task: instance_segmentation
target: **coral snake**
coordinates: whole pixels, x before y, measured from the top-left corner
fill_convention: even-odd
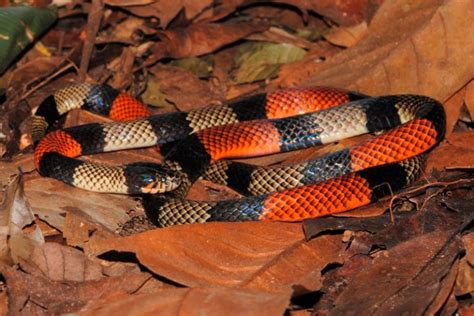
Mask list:
[[[144,204],[147,215],[156,224],[160,226],[211,221],[242,221],[267,220],[298,221],[353,209],[370,203],[412,182],[421,174],[424,164],[424,154],[443,139],[445,132],[445,111],[440,103],[426,96],[414,95],[395,95],[372,97],[339,89],[321,87],[288,89],[258,94],[220,106],[209,107],[188,112],[176,112],[152,116],[144,105],[130,96],[106,85],[79,84],[61,89],[43,101],[32,118],[32,136],[35,143],[35,164],[41,175],[55,178],[71,185],[93,191],[133,194],[144,194]],[[385,132],[367,142],[302,163],[278,167],[262,167],[224,159],[257,156],[300,149],[327,143],[362,134]],[[76,159],[79,155],[158,145],[165,158],[163,165],[139,162],[121,166],[109,166],[89,163]],[[185,200],[184,196],[190,185],[201,176],[209,180],[226,185],[247,196],[241,199],[213,202]],[[117,122],[83,125],[47,132],[66,112],[80,107],[108,116]]]

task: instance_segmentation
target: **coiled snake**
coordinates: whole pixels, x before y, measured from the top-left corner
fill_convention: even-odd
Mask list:
[[[146,107],[125,93],[121,93],[106,85],[79,84],[59,90],[42,102],[32,119],[32,134],[35,145],[35,164],[41,175],[55,178],[71,185],[93,191],[133,194],[161,193],[175,190],[173,195],[144,195],[144,206],[149,218],[159,226],[211,221],[281,220],[294,221],[350,210],[369,203],[412,182],[423,170],[424,154],[443,139],[445,131],[445,111],[440,103],[428,97],[417,95],[397,95],[374,97],[332,88],[295,88],[260,94],[224,105],[191,111],[151,116]],[[248,157],[294,150],[327,143],[366,133],[376,133],[386,131],[368,142],[303,163],[275,168],[254,166],[222,159]],[[135,163],[123,166],[107,166],[87,163],[75,158],[79,155],[158,145],[166,159],[162,165],[150,163]],[[200,177],[229,186],[248,197],[235,200],[215,202],[188,201],[183,198],[190,184]],[[122,122],[90,124],[52,131],[45,135],[47,129],[69,110],[81,107]]]

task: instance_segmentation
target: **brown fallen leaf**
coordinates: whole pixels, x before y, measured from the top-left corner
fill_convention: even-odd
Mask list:
[[[454,133],[449,136],[446,141],[442,142],[439,146],[432,151],[427,162],[426,170],[430,171],[433,169],[441,170],[447,167],[466,166],[472,165],[474,158],[474,149],[471,145],[472,139],[474,139],[474,131],[467,131],[460,133]]]
[[[207,81],[201,80],[194,74],[181,68],[163,65],[157,65],[149,70],[154,74],[154,79],[158,82],[160,89],[165,95],[166,100],[175,104],[178,109],[182,111],[188,111],[190,110],[221,103],[223,97],[212,90],[210,85]]]
[[[251,281],[254,276],[258,276],[267,265],[274,266],[281,260],[286,260],[286,253],[294,252],[298,255],[296,248],[309,246],[303,244],[304,236],[300,225],[285,223],[270,223],[254,222],[252,223],[210,223],[178,226],[161,229],[157,229],[127,237],[107,239],[93,239],[88,243],[91,253],[103,253],[111,251],[134,252],[141,263],[154,272],[178,283],[188,286],[238,286]],[[284,277],[282,282],[288,282]]]
[[[356,311],[389,315],[395,315],[406,312],[417,314],[423,313],[440,289],[440,283],[462,250],[460,240],[452,235],[453,232],[445,231],[439,231],[417,237],[398,245],[375,259],[359,273],[351,278],[348,285],[334,302],[335,306],[331,311],[331,315],[338,315]]]
[[[466,86],[465,97],[464,102],[466,105],[466,106],[471,118],[471,121],[474,121],[474,80],[471,80]]]
[[[94,299],[98,299],[112,295],[137,293],[152,277],[146,273],[131,273],[118,277],[113,277],[103,278],[99,280],[79,282],[69,281],[52,281],[42,276],[36,276],[22,272],[6,265],[0,265],[0,272],[6,280],[7,291],[9,300],[9,312],[13,314],[56,314],[72,312],[76,312],[89,301]]]
[[[348,27],[334,27],[326,34],[324,34],[324,38],[329,42],[336,45],[346,47],[352,47],[364,36],[367,31],[368,26],[365,21],[361,23],[354,26]]]
[[[122,5],[122,1],[113,1],[116,5],[123,6],[124,9],[129,11],[135,15],[143,17],[156,17],[160,19],[160,25],[163,27],[167,27],[171,20],[173,20],[180,11],[184,11],[188,20],[190,20],[207,8],[212,4],[212,0],[183,0],[171,1],[159,0],[146,3],[140,3],[140,5],[130,5],[128,4]]]
[[[80,250],[55,243],[46,243],[41,247],[36,247],[32,252],[29,258],[22,260],[20,265],[24,271],[37,276],[41,275],[46,277],[51,280],[58,281],[75,281],[80,282],[88,280],[96,280],[103,277],[101,265],[86,258],[84,254]]]
[[[22,176],[20,173],[11,181],[7,187],[0,206],[0,258],[6,262],[12,261],[16,263],[22,258],[28,258],[35,247],[41,246],[44,242],[44,238],[42,232],[34,223],[35,218],[29,202],[25,196]]]
[[[110,297],[110,301],[106,299],[102,300],[93,301],[81,310],[81,314],[90,315],[104,314],[111,315],[117,314],[122,315],[197,315],[283,315],[290,298],[291,292],[270,293],[245,289],[213,288],[196,288],[187,288],[163,290],[148,294]]]
[[[371,22],[366,36],[354,46],[322,62],[317,58],[311,58],[284,66],[280,72],[279,79],[274,82],[272,86],[323,85],[342,87],[373,95],[404,93],[415,93],[431,96],[443,102],[473,77],[474,61],[474,41],[465,41],[466,35],[474,33],[474,26],[471,22],[474,18],[474,12],[471,0],[450,0],[441,2],[433,0],[424,1],[408,0],[384,1]]]
[[[265,31],[269,28],[269,24],[263,21],[242,21],[238,22],[230,22],[219,24],[212,23],[204,24],[194,24],[186,28],[178,28],[165,31],[161,36],[162,42],[158,42],[154,50],[156,55],[178,58],[197,56],[212,52],[226,45],[239,40],[253,33]]]
[[[449,296],[451,295],[456,279],[458,269],[459,265],[459,260],[456,260],[451,267],[449,273],[441,280],[440,285],[440,289],[436,296],[431,303],[426,313],[428,315],[433,315],[443,308],[445,303],[449,300]]]
[[[259,41],[291,44],[298,47],[308,49],[316,45],[315,44],[303,38],[296,36],[285,30],[281,28],[274,27],[272,26],[267,30],[263,32],[249,35],[246,39],[250,40]]]
[[[446,120],[447,136],[449,136],[453,131],[455,125],[460,115],[462,107],[464,103],[465,95],[466,90],[463,88],[456,92],[451,96],[449,98],[444,104],[444,108],[446,109]]]
[[[382,1],[368,1],[364,0],[346,1],[318,0],[320,1],[296,0],[275,0],[272,2],[276,2],[293,5],[297,7],[303,12],[312,11],[329,18],[338,24],[345,26],[354,25],[363,21],[366,16],[367,12],[374,11],[376,10],[378,6]]]
[[[284,5],[291,5],[300,9],[306,21],[308,19],[309,11],[311,11],[327,17],[336,23],[345,26],[354,25],[360,23],[366,18],[370,17],[371,13],[375,12],[378,7],[384,0],[368,1],[364,0],[348,1],[343,1],[321,0],[317,1],[299,0],[274,0],[269,2],[280,3]],[[217,4],[213,18],[217,17],[221,18],[235,11],[240,6],[244,6],[259,1],[251,0],[231,0]]]
[[[72,212],[67,212],[65,216],[64,223],[62,230],[62,235],[68,245],[74,247],[84,248],[85,244],[88,242],[92,235],[99,235],[103,237],[110,237],[114,234],[97,223],[93,223],[89,220],[79,214]]]
[[[98,223],[102,225],[111,231],[115,231],[125,222],[130,218],[126,213],[136,207],[136,202],[128,196],[118,195],[111,195],[96,193],[74,188],[54,179],[36,176],[29,179],[25,182],[25,193],[33,207],[34,213],[52,226],[62,231],[64,227],[64,219],[66,212],[77,212],[88,218],[93,222]]]
[[[466,253],[465,257],[460,260],[459,269],[456,281],[456,285],[454,289],[454,295],[461,296],[470,293],[474,291],[474,233],[465,234],[462,239]]]
[[[268,264],[242,284],[239,287],[262,290],[269,292],[282,292],[294,288],[298,289],[294,295],[299,295],[319,290],[322,286],[321,275],[321,271],[327,266],[333,264],[343,264],[344,260],[344,250],[346,246],[341,239],[341,235],[328,235],[313,239],[308,242],[302,242],[300,245],[289,248],[272,262]]]

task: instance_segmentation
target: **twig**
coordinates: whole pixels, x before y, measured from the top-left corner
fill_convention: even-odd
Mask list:
[[[92,6],[90,11],[88,17],[86,32],[86,38],[83,47],[81,59],[79,75],[82,82],[85,80],[90,61],[94,48],[96,35],[99,30],[104,8],[104,4],[103,0],[92,0]]]

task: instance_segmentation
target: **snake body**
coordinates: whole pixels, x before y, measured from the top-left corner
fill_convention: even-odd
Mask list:
[[[218,107],[210,107],[185,113],[179,112],[139,118],[149,114],[143,105],[137,104],[137,110],[130,110],[135,100],[108,87],[83,84],[59,91],[41,104],[33,118],[33,137],[36,143],[35,162],[41,174],[59,179],[71,185],[103,192],[138,193],[153,193],[173,190],[180,184],[186,188],[201,175],[210,180],[230,186],[243,194],[252,196],[244,199],[209,203],[159,196],[145,196],[144,203],[148,216],[160,226],[216,220],[299,220],[344,211],[367,204],[392,190],[396,190],[411,182],[422,171],[423,159],[420,155],[431,149],[444,137],[445,113],[440,103],[428,97],[416,95],[385,96],[370,98],[360,94],[329,88],[298,88],[257,95]],[[335,141],[356,135],[388,131],[369,142],[302,163],[278,168],[259,167],[221,159],[262,155],[299,149]],[[74,158],[83,154],[156,145],[160,145],[165,158],[164,168],[151,163],[139,163],[118,167],[100,166],[83,162]],[[77,107],[84,107],[119,120],[137,119],[132,121],[103,124],[91,124],[54,131],[43,137],[46,128],[55,122],[64,112]]]

